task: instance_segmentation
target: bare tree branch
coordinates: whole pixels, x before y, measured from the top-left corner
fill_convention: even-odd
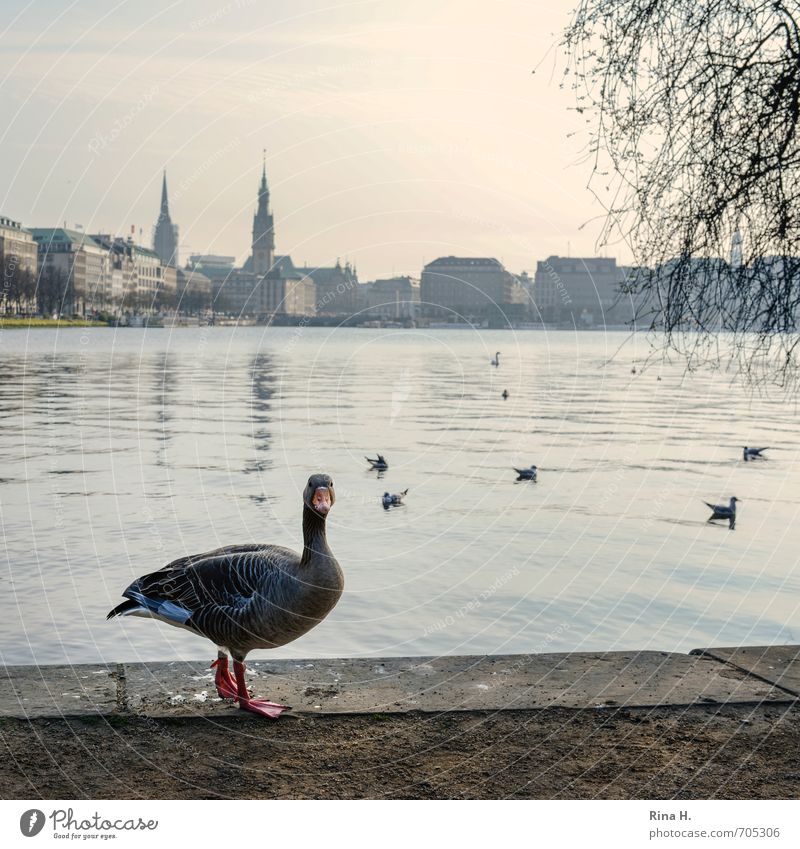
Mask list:
[[[721,342],[751,379],[795,379],[800,310],[800,152],[797,130],[800,119],[800,3],[783,0],[581,0],[563,40],[568,59],[567,74],[576,96],[578,110],[587,115],[593,171],[590,186],[608,211],[601,242],[626,241],[642,269],[627,287],[638,303],[638,321],[664,333],[669,346],[689,356],[691,366],[716,358]],[[731,248],[738,230],[742,241]]]

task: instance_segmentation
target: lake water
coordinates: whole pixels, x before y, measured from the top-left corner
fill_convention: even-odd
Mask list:
[[[647,648],[682,652],[697,646],[796,642],[800,635],[798,552],[800,497],[798,413],[792,398],[754,396],[722,374],[685,374],[680,363],[639,366],[649,347],[644,337],[620,347],[627,334],[584,332],[266,328],[0,330],[0,523],[3,585],[0,648],[5,664],[213,658],[213,646],[178,629],[141,619],[105,622],[105,615],[132,579],[186,553],[251,541],[300,546],[301,491],[310,472],[325,471],[334,477],[338,499],[329,519],[329,539],[346,575],[346,592],[330,617],[302,639],[273,653],[282,657],[422,655]],[[709,525],[703,499],[714,501],[736,494],[742,500],[736,531]],[[776,446],[766,462],[741,462],[743,444]],[[382,480],[367,470],[364,454],[385,454],[391,467]],[[406,508],[383,511],[380,495],[410,488]],[[539,465],[539,483],[516,483],[512,465]],[[488,363],[498,348],[502,353],[499,370]]]

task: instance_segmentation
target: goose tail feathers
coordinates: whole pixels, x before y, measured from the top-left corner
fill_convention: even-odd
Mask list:
[[[127,615],[131,614],[133,611],[141,609],[141,605],[137,602],[130,600],[126,600],[112,609],[107,615],[106,619],[109,620],[115,617]]]

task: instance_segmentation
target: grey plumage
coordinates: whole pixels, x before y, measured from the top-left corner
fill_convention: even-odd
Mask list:
[[[513,467],[515,472],[517,472],[518,476],[517,480],[529,480],[537,483],[537,474],[538,470],[536,465],[532,465],[528,468],[524,469],[520,469]]]
[[[377,458],[373,459],[366,457],[365,459],[371,464],[372,470],[380,471],[384,471],[388,470],[388,463],[385,459],[382,454],[377,454]]]
[[[768,447],[754,448],[743,446],[743,460],[746,462],[757,459],[767,459],[762,456],[762,452],[768,450]]]
[[[729,522],[730,529],[734,529],[736,520],[736,506],[739,500],[736,496],[731,498],[728,506],[722,505],[715,505],[708,502],[704,502],[712,511],[712,516],[706,521],[709,522],[721,520]]]
[[[277,647],[297,639],[323,620],[339,600],[344,586],[343,574],[328,544],[326,536],[326,516],[335,499],[332,480],[326,475],[314,475],[309,478],[303,497],[303,530],[304,546],[302,555],[281,546],[252,544],[227,546],[200,554],[179,558],[158,571],[140,577],[122,593],[126,600],[111,611],[107,618],[129,615],[150,617],[191,631],[230,651],[235,661],[242,664],[249,651]],[[251,699],[240,691],[238,696],[241,706],[264,713],[263,705],[268,705],[272,715],[278,715],[280,706]]]
[[[383,493],[382,501],[384,509],[388,509],[394,506],[403,506],[403,500],[409,490],[407,489],[399,494],[391,494],[388,492]]]

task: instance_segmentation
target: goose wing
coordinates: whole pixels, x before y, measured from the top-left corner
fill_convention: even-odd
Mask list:
[[[288,549],[276,546],[238,545],[218,549],[206,553],[179,558],[161,569],[137,579],[123,592],[123,596],[157,614],[173,621],[198,625],[201,615],[214,611],[225,612],[229,616],[244,613],[256,598],[270,597],[275,586],[285,574],[285,568],[297,561],[298,556]]]

